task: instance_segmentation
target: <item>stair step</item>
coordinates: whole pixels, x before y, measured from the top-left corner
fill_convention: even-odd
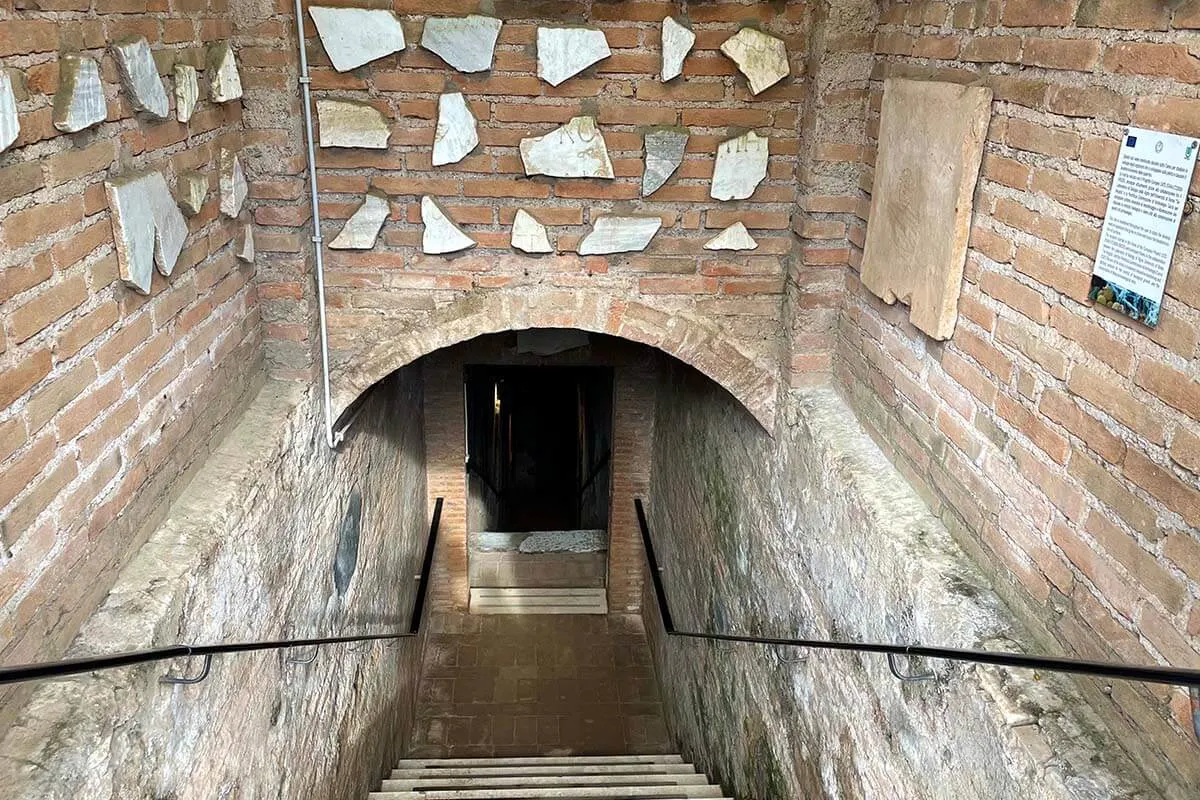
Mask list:
[[[574,800],[599,800],[607,798],[658,798],[662,800],[683,800],[689,798],[720,798],[724,796],[721,787],[708,785],[688,786],[547,787],[543,788],[522,787],[510,788],[401,791],[372,792],[368,796],[369,800],[535,800],[539,798],[570,798]]]
[[[605,589],[585,588],[573,588],[548,590],[542,589],[473,587],[470,592],[470,612],[478,614],[608,614]]]
[[[607,590],[602,587],[472,587],[471,592],[478,597],[541,596],[580,596],[604,598]]]
[[[485,776],[425,776],[413,778],[384,780],[382,788],[384,792],[442,789],[482,788],[533,787],[635,786],[663,786],[704,785],[708,783],[706,776],[697,773],[659,774],[640,772],[622,773],[566,775],[559,773],[551,775]]]
[[[390,780],[405,780],[431,778],[471,778],[604,775],[622,776],[637,775],[697,775],[692,764],[678,763],[627,763],[623,764],[586,764],[553,766],[523,765],[467,767],[437,767],[396,769],[390,775]]]
[[[642,764],[684,764],[683,757],[677,754],[664,755],[571,756],[549,756],[483,757],[401,759],[397,765],[397,769],[408,769],[422,767],[471,767],[502,766],[552,766],[585,765]]]

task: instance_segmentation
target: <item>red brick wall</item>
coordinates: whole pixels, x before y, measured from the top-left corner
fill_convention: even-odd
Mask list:
[[[346,75],[333,72],[307,19],[315,96],[369,99],[394,123],[390,148],[386,151],[326,150],[318,153],[324,237],[332,238],[372,186],[390,194],[393,211],[374,250],[327,252],[330,318],[336,385],[348,371],[361,369],[369,346],[383,340],[404,340],[468,312],[478,295],[508,291],[512,297],[585,289],[720,326],[733,344],[775,373],[785,347],[780,323],[784,283],[793,242],[789,229],[794,203],[800,102],[806,95],[805,55],[808,6],[801,3],[769,4],[636,2],[481,3],[458,0],[447,5],[405,1],[389,5],[403,18],[410,47]],[[242,37],[250,92],[292,112],[251,120],[282,156],[262,165],[277,174],[260,184],[255,220],[266,229],[259,242],[269,254],[263,291],[271,364],[286,373],[306,369],[311,336],[307,209],[293,201],[306,190],[293,156],[299,151],[296,91],[277,65],[291,62],[290,16],[285,12],[262,22],[263,35]],[[597,116],[618,176],[615,181],[524,178],[517,146],[521,138],[544,133],[580,113]],[[480,12],[505,19],[491,73],[461,75],[416,45],[426,15]],[[534,41],[537,24],[586,23],[604,28],[613,56],[555,89],[537,78]],[[722,204],[709,198],[709,179],[718,142],[751,128],[771,139],[770,175],[749,201]],[[753,99],[732,61],[717,51],[719,44],[749,22],[786,40],[792,57],[793,77]],[[573,249],[598,215],[612,212],[660,214],[666,223],[645,254],[578,258]],[[463,90],[479,120],[481,147],[461,163],[433,169],[430,163],[438,94],[450,87]],[[682,124],[692,128],[687,157],[675,179],[649,199],[639,198],[643,131],[656,124]],[[419,200],[424,192],[436,197],[480,245],[454,259],[420,254]],[[697,48],[685,64],[686,80],[661,84],[659,30],[665,15],[687,13],[698,34]],[[518,207],[527,207],[552,227],[565,256],[537,259],[515,255],[508,245],[508,229]],[[753,256],[734,258],[702,250],[703,241],[740,218],[761,244]]]
[[[35,3],[0,4],[0,61],[18,89],[22,136],[0,159],[0,589],[0,661],[13,664],[58,655],[110,584],[115,572],[157,518],[176,479],[204,452],[212,434],[259,374],[259,320],[251,267],[235,261],[230,243],[236,226],[218,215],[216,164],[220,146],[241,147],[241,104],[215,106],[203,100],[189,125],[135,118],[120,88],[107,44],[128,35],[146,35],[164,76],[178,59],[203,67],[205,44],[229,36],[233,27],[224,0],[167,0],[151,5],[65,0],[40,13]],[[103,181],[108,176],[146,167],[162,170],[172,187],[178,171],[197,168],[210,176],[213,189],[201,214],[189,220],[191,234],[171,279],[156,275],[150,297],[140,296],[119,281]],[[80,52],[100,60],[110,116],[102,125],[73,135],[58,134],[50,122],[59,53]]]
[[[981,80],[996,91],[955,335],[945,343],[931,341],[908,324],[906,308],[885,306],[863,289],[855,274],[870,197],[861,195],[837,355],[837,376],[873,434],[938,514],[1007,580],[1008,596],[1039,620],[1050,637],[1036,648],[1059,646],[1083,656],[1200,667],[1200,607],[1196,582],[1200,577],[1200,398],[1197,363],[1200,318],[1200,218],[1193,210],[1185,221],[1159,328],[1152,331],[1085,300],[1120,134],[1125,123],[1200,135],[1200,60],[1187,50],[1200,24],[1200,6],[1137,0],[1066,0],[1054,3],[1008,2],[891,4],[882,13],[870,107],[874,132],[884,76],[896,75],[966,82]],[[1117,683],[1108,694],[1092,691],[1097,708],[1142,730],[1130,743],[1169,753],[1181,768],[1195,760],[1186,693]]]

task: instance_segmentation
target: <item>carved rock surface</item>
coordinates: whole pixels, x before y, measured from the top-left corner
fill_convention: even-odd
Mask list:
[[[441,94],[439,99],[437,123],[433,148],[432,165],[437,166],[459,162],[479,144],[476,119],[462,92]]]
[[[164,275],[171,275],[188,234],[187,224],[170,192],[165,179],[160,172],[155,171],[116,178],[105,182],[121,279],[143,294],[149,293],[154,265]]]
[[[196,107],[199,97],[198,71],[190,65],[179,63],[174,66],[174,94],[176,102],[176,120],[183,123],[190,121]]]
[[[596,125],[595,117],[582,116],[574,118],[564,125],[540,137],[521,139],[520,150],[526,175],[543,175],[568,178],[614,178],[614,172],[604,139]]]
[[[663,224],[661,218],[656,216],[603,216],[596,219],[592,231],[588,233],[580,243],[578,251],[579,255],[600,255],[644,250]]]
[[[12,88],[10,75],[4,69],[0,69],[0,153],[12,145],[19,135],[20,127],[14,92]]]
[[[790,71],[785,43],[780,39],[753,28],[743,28],[720,46],[721,51],[736,63],[740,72],[747,78],[752,93],[756,95],[760,93],[789,75]]]
[[[484,71],[491,68],[494,56],[494,50],[503,22],[492,17],[473,14],[465,17],[431,17],[426,19],[420,43],[421,47],[438,55],[442,60],[460,72],[469,73]]]
[[[387,120],[380,111],[368,103],[356,101],[325,99],[317,99],[316,104],[319,126],[319,143],[321,147],[360,147],[374,149],[386,149],[391,130]]]
[[[376,190],[367,194],[362,204],[347,221],[339,233],[328,246],[332,249],[347,249],[368,250],[374,247],[378,234],[391,211],[388,196]]]
[[[309,6],[308,10],[321,40],[322,46],[336,71],[345,72],[404,49],[406,45],[403,29],[396,15],[391,10],[379,9]]]
[[[210,45],[207,52],[207,76],[210,82],[209,99],[215,103],[224,103],[239,99],[244,95],[234,52],[228,41],[221,41]]]
[[[661,33],[662,43],[662,57],[661,80],[667,82],[682,74],[684,60],[695,44],[696,36],[694,32],[671,17],[667,17],[663,20]]]
[[[475,246],[476,242],[453,222],[441,207],[432,197],[423,196],[421,203],[422,220],[424,225],[422,244],[422,251],[426,254],[443,254],[461,251]]]
[[[220,212],[229,218],[235,218],[239,215],[248,193],[248,187],[238,153],[223,147],[220,152]]]
[[[658,128],[647,132],[644,138],[645,160],[641,192],[643,197],[648,196],[662,187],[681,164],[689,137],[689,131],[684,128]]]
[[[107,115],[107,107],[98,63],[91,58],[65,54],[59,61],[59,81],[53,104],[53,123],[56,129],[68,133],[78,132],[104,121]]]
[[[148,43],[144,36],[133,39],[126,39],[112,45],[122,85],[134,111],[142,111],[160,119],[166,119],[169,115],[169,102],[163,82],[159,74]]]
[[[254,263],[255,259],[255,245],[253,231],[253,226],[249,221],[242,225],[237,241],[235,254],[237,259],[245,263]]]
[[[608,57],[611,53],[604,32],[598,29],[578,27],[538,27],[537,32],[537,76],[556,87],[588,67]]]
[[[768,139],[750,131],[742,136],[723,142],[718,148],[710,192],[711,197],[720,200],[743,199],[749,198],[766,175],[769,155]]]
[[[554,247],[550,244],[545,226],[529,213],[523,209],[518,209],[514,219],[511,235],[511,243],[513,248],[532,254],[541,254],[554,252]]]
[[[197,171],[183,171],[178,176],[177,192],[179,204],[184,214],[190,217],[200,213],[207,198],[209,187],[208,177]]]
[[[741,221],[737,221],[723,230],[704,244],[704,249],[709,250],[743,251],[756,249],[758,245]]]

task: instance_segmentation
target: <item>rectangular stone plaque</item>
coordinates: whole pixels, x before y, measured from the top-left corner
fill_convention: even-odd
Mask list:
[[[1200,144],[1196,138],[1130,127],[1123,136],[1100,239],[1089,296],[1091,300],[1114,309],[1151,327],[1157,327],[1163,294]]]
[[[890,78],[885,81],[875,176],[861,275],[865,287],[889,304],[899,300],[910,306],[910,321],[919,329],[941,341],[953,335],[968,240],[973,200],[990,113],[992,91],[986,87]]]

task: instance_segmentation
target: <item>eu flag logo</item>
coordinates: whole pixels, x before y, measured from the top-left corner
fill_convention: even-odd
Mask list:
[[[1126,141],[1126,146],[1130,148],[1135,148],[1137,141],[1137,137],[1133,135],[1128,135]]]

